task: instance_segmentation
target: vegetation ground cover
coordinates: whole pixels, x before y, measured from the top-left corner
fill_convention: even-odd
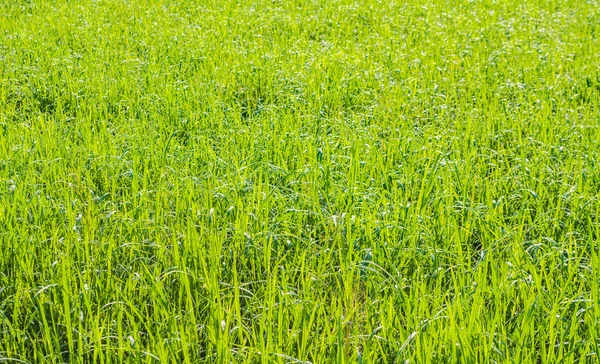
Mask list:
[[[0,361],[36,363],[273,362],[277,363],[528,362],[597,362],[600,339],[599,203],[600,173],[600,2],[593,0],[388,0],[236,0],[81,0],[0,1]]]

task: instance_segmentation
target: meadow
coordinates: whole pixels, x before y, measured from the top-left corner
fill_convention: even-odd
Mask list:
[[[594,0],[83,0],[0,0],[0,363],[590,363],[600,361],[600,2]]]

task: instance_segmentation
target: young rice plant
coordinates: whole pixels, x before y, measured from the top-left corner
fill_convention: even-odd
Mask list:
[[[87,0],[0,0],[0,363],[590,363],[600,361],[600,2],[594,0]]]

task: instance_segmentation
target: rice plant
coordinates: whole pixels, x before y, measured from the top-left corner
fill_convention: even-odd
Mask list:
[[[201,0],[0,0],[0,363],[589,363],[599,361],[600,337],[600,3],[596,0]]]

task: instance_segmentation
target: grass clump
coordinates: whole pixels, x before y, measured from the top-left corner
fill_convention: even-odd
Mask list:
[[[596,362],[600,343],[599,238],[600,4],[596,1],[377,1],[193,1],[0,1],[0,361],[39,363],[267,362],[286,363],[516,362]]]

